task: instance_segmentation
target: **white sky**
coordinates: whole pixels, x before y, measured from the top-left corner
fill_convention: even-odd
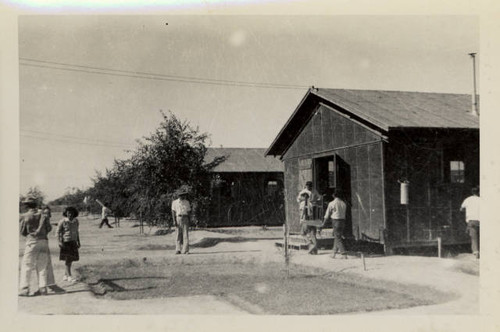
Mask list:
[[[125,148],[157,127],[160,120],[159,110],[168,110],[210,134],[213,146],[238,147],[268,147],[309,87],[419,91],[461,93],[472,93],[472,62],[467,52],[479,52],[479,19],[474,16],[245,16],[156,16],[19,16],[21,174],[21,194],[37,184],[51,199],[61,196],[67,187],[87,187],[96,171],[110,167],[114,158],[126,158]],[[31,60],[53,62],[81,66],[207,79],[293,85],[303,88],[285,89],[206,84],[116,76],[46,68],[48,64]]]

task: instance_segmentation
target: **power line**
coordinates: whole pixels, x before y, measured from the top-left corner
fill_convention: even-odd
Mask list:
[[[157,76],[161,77],[172,78],[201,81],[208,82],[246,84],[255,84],[269,86],[273,87],[274,86],[300,88],[308,88],[308,86],[293,85],[285,84],[274,83],[256,82],[225,80],[193,77],[173,75],[159,74],[155,74],[146,72],[136,71],[132,71],[120,70],[102,67],[88,66],[71,64],[59,62],[47,61],[29,58],[22,58],[21,56],[20,60],[23,60],[48,64],[59,65],[73,67],[107,71],[143,75]]]
[[[120,148],[125,149],[126,148],[130,148],[134,145],[130,145],[119,143],[108,143],[96,141],[88,141],[76,138],[70,139],[66,138],[50,137],[41,135],[37,135],[28,133],[21,133],[20,136],[31,138],[52,141],[56,141],[71,144],[79,144],[96,146],[111,147]]]
[[[284,89],[307,89],[308,86],[291,85],[274,83],[254,82],[227,80],[222,80],[173,75],[157,74],[144,72],[120,70],[110,68],[98,67],[79,65],[25,58],[20,58],[21,62],[20,65],[50,69],[62,70],[95,74],[115,76],[136,78],[149,79],[180,82],[187,83],[192,83],[218,85],[245,87],[269,88]]]
[[[115,142],[98,139],[97,140],[80,137],[65,135],[57,134],[46,132],[34,130],[25,129],[21,129],[21,131],[26,132],[33,134],[38,134],[58,137],[65,138],[80,140],[91,142],[109,144],[130,146],[133,144],[119,142]]]

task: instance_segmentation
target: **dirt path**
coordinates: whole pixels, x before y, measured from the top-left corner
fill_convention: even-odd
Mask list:
[[[139,235],[138,228],[133,228],[131,222],[123,222],[120,228],[106,229],[98,229],[99,220],[89,219],[81,217],[81,259],[74,267],[125,259],[170,260],[181,263],[202,258],[206,260],[224,258],[228,260],[241,259],[261,262],[265,261],[282,262],[283,258],[272,239],[256,240],[265,237],[274,238],[279,232],[264,232],[256,228],[248,241],[242,241],[242,235],[203,231],[191,232],[192,255],[174,255],[171,248],[174,242],[173,234],[160,236],[146,235]],[[378,314],[474,314],[479,312],[479,277],[461,272],[457,268],[456,264],[462,264],[461,260],[426,257],[392,256],[386,257],[370,257],[365,259],[365,271],[361,259],[333,260],[328,257],[328,252],[322,250],[318,256],[310,256],[304,251],[292,251],[291,263],[320,268],[339,273],[351,273],[367,278],[431,287],[441,291],[457,294],[457,299],[443,304],[418,307],[401,310],[372,313]],[[57,284],[66,290],[66,294],[57,294],[41,297],[19,297],[18,312],[34,314],[246,314],[241,305],[235,306],[233,301],[225,301],[213,296],[199,296],[118,301],[95,298],[85,283],[70,284],[61,281],[63,274],[63,264],[57,260],[58,254],[57,242],[52,235],[49,240]],[[24,248],[24,243],[20,242],[20,256]]]

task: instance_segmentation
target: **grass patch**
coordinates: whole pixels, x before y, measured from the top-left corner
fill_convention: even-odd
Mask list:
[[[282,264],[214,261],[203,261],[189,258],[180,260],[163,260],[155,263],[145,260],[125,260],[115,264],[84,266],[79,269],[83,281],[88,283],[96,294],[102,297],[120,300],[163,297],[172,297],[202,295],[215,295],[235,304],[253,313],[307,315],[321,315],[398,309],[444,302],[451,300],[454,296],[421,286],[410,286],[387,282],[368,280],[355,276],[342,273],[333,273],[320,269],[313,269],[295,265],[286,270]]]

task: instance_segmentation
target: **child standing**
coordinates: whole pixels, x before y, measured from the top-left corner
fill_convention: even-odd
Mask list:
[[[60,251],[59,261],[65,261],[65,274],[62,281],[68,281],[72,283],[76,282],[78,280],[72,277],[71,272],[71,266],[73,262],[79,260],[79,254],[78,249],[80,248],[79,229],[79,223],[77,218],[78,212],[76,208],[72,207],[67,207],[63,213],[64,218],[58,224],[56,234],[58,236]]]
[[[308,243],[308,253],[315,256],[318,252],[317,245],[316,232],[316,228],[307,224],[307,221],[312,219],[313,213],[313,206],[309,200],[310,196],[307,191],[302,191],[299,196],[300,200],[299,207],[300,218],[301,230],[302,235]]]

